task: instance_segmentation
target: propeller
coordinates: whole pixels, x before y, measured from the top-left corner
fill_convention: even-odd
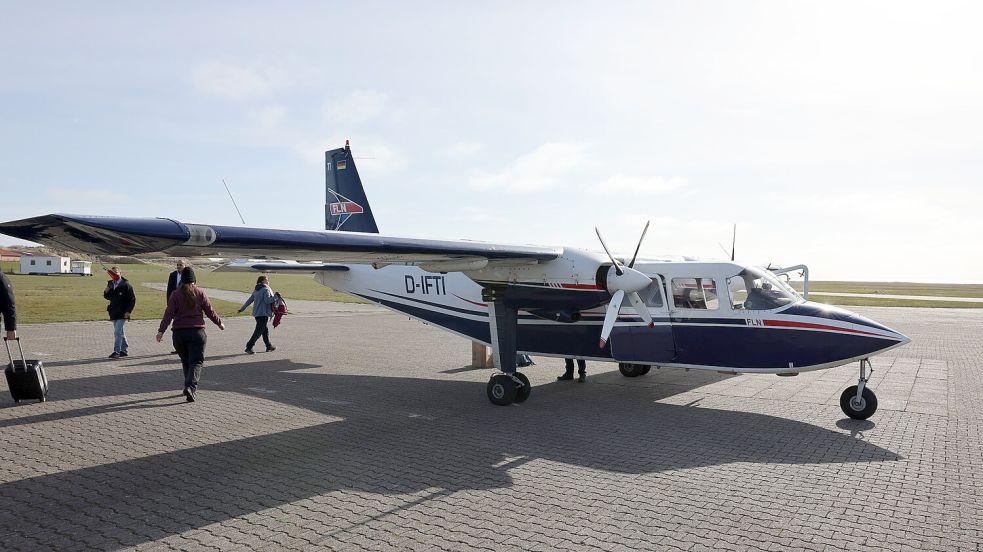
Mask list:
[[[594,228],[602,246],[612,263],[606,278],[607,290],[613,295],[608,305],[602,328],[599,347],[604,348],[607,343],[623,302],[626,296],[649,327],[653,327],[654,323],[647,307],[637,293],[651,284],[651,280],[648,276],[633,268],[642,243],[649,227],[648,221],[644,228],[633,256],[627,267],[618,262],[610,252],[598,228]]]

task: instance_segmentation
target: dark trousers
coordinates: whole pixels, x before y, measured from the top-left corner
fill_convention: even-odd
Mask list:
[[[247,349],[252,349],[256,342],[261,336],[266,347],[269,348],[272,346],[269,338],[268,322],[270,317],[266,316],[255,316],[256,326],[254,331],[246,346]]]
[[[204,361],[204,353],[207,337],[203,328],[188,328],[186,329],[175,329],[172,333],[172,343],[182,362],[185,380],[185,387],[196,391]]]
[[[566,373],[572,376],[574,367],[573,359],[569,358],[565,358],[565,367]],[[586,371],[586,361],[583,359],[577,359],[578,371],[578,375],[585,375]]]

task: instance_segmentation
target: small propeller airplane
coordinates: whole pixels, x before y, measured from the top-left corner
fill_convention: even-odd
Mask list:
[[[326,231],[301,231],[190,224],[166,218],[132,218],[53,214],[0,223],[0,233],[39,243],[97,255],[216,257],[239,259],[219,269],[312,273],[319,283],[359,297],[492,347],[496,371],[486,386],[488,399],[497,406],[522,403],[531,396],[529,379],[517,369],[517,353],[618,362],[621,374],[631,378],[647,374],[652,366],[712,370],[732,374],[751,373],[791,375],[860,361],[859,383],[844,390],[839,404],[847,417],[868,419],[877,409],[876,396],[868,386],[871,357],[910,342],[907,336],[848,310],[808,301],[808,272],[804,265],[792,267],[805,273],[804,297],[798,294],[775,271],[731,261],[705,261],[679,257],[638,258],[647,223],[630,261],[613,256],[597,230],[605,254],[569,247],[551,247],[395,237],[379,234],[347,141],[345,147],[326,151]]]

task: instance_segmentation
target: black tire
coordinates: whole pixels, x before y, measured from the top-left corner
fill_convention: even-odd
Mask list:
[[[865,420],[872,416],[877,410],[877,402],[876,395],[867,387],[864,388],[859,405],[855,403],[858,386],[855,385],[848,388],[841,394],[840,401],[841,408],[848,417],[859,420]]]
[[[518,387],[514,401],[516,403],[521,403],[528,399],[531,393],[531,386],[527,377],[519,371],[514,374],[522,383],[522,387]]]
[[[648,365],[643,366],[641,373],[639,374],[642,375],[647,375],[650,371],[652,367]]]
[[[499,406],[506,406],[512,404],[515,400],[517,393],[517,386],[510,376],[499,374],[492,377],[489,381],[486,388],[487,396],[492,403]]]
[[[636,364],[624,363],[619,363],[619,370],[623,376],[628,377],[636,377],[642,374],[641,366]]]

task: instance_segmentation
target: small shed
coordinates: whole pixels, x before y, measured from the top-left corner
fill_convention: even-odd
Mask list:
[[[57,256],[27,255],[22,255],[20,261],[20,274],[67,274],[71,273],[71,263],[70,258]]]
[[[93,264],[89,261],[71,261],[71,273],[74,274],[92,276],[91,266]]]

